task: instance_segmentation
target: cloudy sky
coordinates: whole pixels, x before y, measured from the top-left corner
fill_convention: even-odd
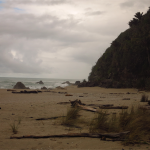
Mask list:
[[[134,16],[135,12],[142,12],[146,13],[150,4],[150,0],[0,0],[0,77],[29,77],[52,78],[87,79],[92,67],[110,44],[119,34],[129,28],[128,23]]]

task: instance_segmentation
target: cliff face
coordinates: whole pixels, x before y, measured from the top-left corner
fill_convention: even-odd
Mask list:
[[[99,86],[104,87],[125,88],[132,88],[130,87],[139,88],[150,89],[150,8],[144,16],[143,13],[136,13],[135,18],[129,22],[129,24],[130,28],[124,32],[121,33],[112,43],[110,47],[106,49],[105,53],[99,58],[95,66],[92,67],[92,70],[88,78],[88,82],[85,82],[81,84],[81,86],[85,85],[86,86]]]

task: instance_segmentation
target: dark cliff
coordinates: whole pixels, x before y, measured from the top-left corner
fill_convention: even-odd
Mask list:
[[[84,86],[98,86],[112,88],[135,88],[150,89],[150,7],[146,14],[141,13],[139,12],[135,14],[135,18],[133,18],[129,23],[129,27],[131,27],[124,32],[123,32],[112,42],[110,47],[106,49],[106,50],[103,55],[99,58],[95,66],[92,67],[92,70],[88,78],[88,82],[85,81],[79,85],[79,87]]]

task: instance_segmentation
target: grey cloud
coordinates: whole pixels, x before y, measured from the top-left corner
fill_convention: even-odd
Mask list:
[[[95,16],[104,14],[106,12],[100,11],[88,11],[90,12],[86,12],[85,15],[88,16]]]
[[[121,7],[133,7],[134,6],[134,2],[132,1],[127,1],[125,2],[120,4]]]
[[[15,39],[10,36],[2,36],[1,34],[0,39],[1,40],[0,43],[1,47],[0,48],[0,68],[0,73],[13,73],[11,72],[18,73],[36,73],[47,72],[51,72],[51,68],[50,67],[47,71],[47,68],[44,68],[40,65],[42,64],[42,60],[38,58],[39,50],[34,50],[33,45],[30,45],[30,42],[25,41],[27,40]],[[12,53],[12,51],[15,51],[17,57],[14,57]],[[20,58],[17,56],[21,56]]]
[[[146,7],[148,8],[150,5],[150,1],[148,0],[141,0],[143,1],[139,0],[126,0],[122,3],[120,3],[121,8],[131,8],[132,6],[132,10],[133,9],[140,8],[138,9]]]
[[[11,5],[14,4],[12,5],[19,4],[25,4],[29,5],[33,4],[40,5],[56,5],[65,4],[69,4],[73,2],[70,0],[5,0],[4,3],[5,4]]]
[[[91,41],[98,40],[93,33],[88,32],[79,27],[78,24],[79,20],[71,19],[66,20],[62,20],[54,16],[48,15],[44,15],[39,17],[29,14],[20,14],[0,13],[1,28],[0,29],[0,45],[1,43],[0,52],[1,53],[0,60],[0,73],[31,73],[29,74],[37,73],[51,73],[55,64],[54,61],[61,63],[60,58],[53,60],[50,65],[45,65],[45,60],[39,55],[46,51],[50,54],[54,54],[58,51],[60,51],[64,49],[69,48],[80,49],[78,48],[82,46],[78,43],[82,43]],[[12,51],[15,51],[16,57],[13,56]],[[90,59],[88,55],[83,61],[87,62],[86,58]],[[79,53],[82,55],[82,49]],[[74,59],[77,61],[80,59],[76,58]],[[47,64],[51,60],[47,60]],[[78,46],[75,44],[77,42]]]
[[[54,16],[48,15],[44,15],[39,17],[29,14],[5,14],[1,13],[0,16],[1,25],[0,32],[1,35],[12,35],[16,37],[20,37],[36,39],[45,38],[53,40],[57,40],[69,42],[73,43],[78,42],[82,42],[92,40],[91,35],[88,35],[88,33],[80,30],[81,29],[75,30],[78,28],[78,24],[80,21],[81,20],[69,19],[60,19]],[[93,39],[94,40],[95,40],[94,36]],[[80,33],[84,32],[83,33],[83,34]]]

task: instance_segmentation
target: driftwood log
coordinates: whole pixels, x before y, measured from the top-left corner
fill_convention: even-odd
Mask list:
[[[60,118],[66,117],[64,116],[58,116],[56,117],[44,118],[39,118],[35,120],[50,120]]]
[[[70,102],[59,102],[56,104],[70,104]]]
[[[27,91],[26,90],[18,92],[12,91],[12,93],[19,94],[28,94],[32,93],[36,94],[40,92],[43,92],[41,91]]]
[[[100,109],[128,109],[128,106],[99,106]]]
[[[101,106],[106,107],[113,106],[113,104],[102,104],[104,105],[98,104],[86,104],[86,106],[90,106],[99,107]]]
[[[74,95],[68,94],[64,95],[67,96],[72,96]]]
[[[81,105],[85,105],[85,104],[81,102],[82,101],[77,99],[73,101],[69,100],[71,104],[71,106],[75,107],[76,106]]]
[[[100,138],[104,139],[108,138],[121,140],[122,139],[124,138],[122,137],[129,133],[131,132],[129,131],[125,131],[127,132],[115,133],[100,133],[96,134],[88,133],[72,133],[64,134],[56,135],[52,135],[40,136],[32,135],[16,136],[11,136],[10,139],[16,139],[31,138],[37,138],[35,139],[44,138],[56,138],[71,137],[85,137],[96,138]]]
[[[98,112],[98,109],[90,107],[85,106],[85,104],[84,104],[79,100],[78,99],[74,101],[70,101],[71,105],[71,106],[76,107],[78,107],[84,110],[85,110],[93,112]],[[108,104],[106,105],[102,105],[98,107],[101,109],[128,109],[128,106],[113,106],[113,104]]]
[[[12,89],[11,89],[7,89],[7,91],[17,91]]]

